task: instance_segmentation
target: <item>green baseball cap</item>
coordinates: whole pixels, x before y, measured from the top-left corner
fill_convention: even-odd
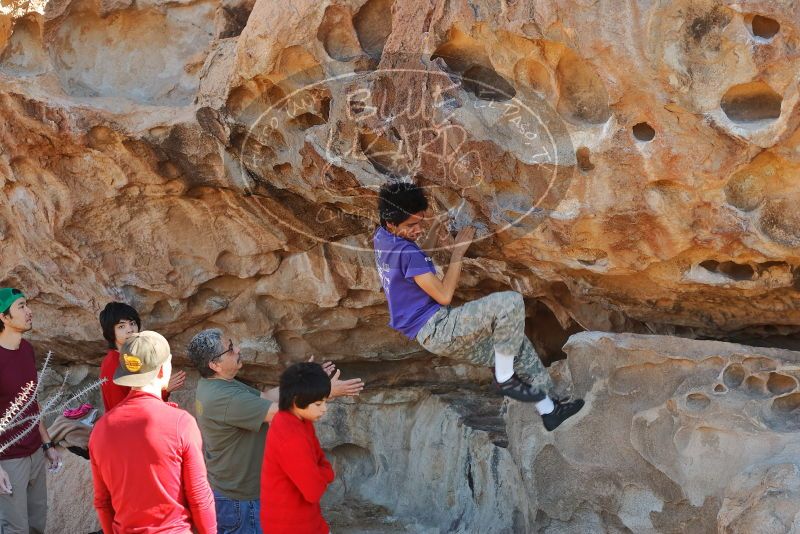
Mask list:
[[[0,288],[0,313],[5,313],[11,306],[15,301],[21,298],[25,298],[24,294],[20,290],[12,288]]]
[[[144,331],[132,335],[121,347],[119,359],[119,365],[113,377],[113,382],[118,385],[132,387],[143,387],[153,380],[161,367],[171,356],[171,351],[167,340],[159,334],[153,331]]]

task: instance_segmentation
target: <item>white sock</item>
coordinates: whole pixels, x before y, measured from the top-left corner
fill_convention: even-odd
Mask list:
[[[545,397],[544,399],[538,402],[534,405],[537,411],[541,415],[545,415],[553,412],[555,408],[553,401],[549,397]]]
[[[498,352],[495,352],[495,376],[498,383],[502,383],[510,379],[514,373],[514,355],[504,355]]]

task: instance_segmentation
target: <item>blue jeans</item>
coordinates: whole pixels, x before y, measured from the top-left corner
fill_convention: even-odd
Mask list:
[[[244,501],[230,499],[214,490],[215,505],[218,528],[218,534],[262,534],[260,522],[260,500]]]

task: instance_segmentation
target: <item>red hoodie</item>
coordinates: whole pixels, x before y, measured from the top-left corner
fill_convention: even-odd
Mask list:
[[[90,435],[89,445],[94,491],[94,506],[105,534],[135,533],[140,534],[186,534],[193,529],[200,534],[217,534],[214,497],[207,480],[207,473],[203,459],[201,435],[194,419],[189,413],[146,392],[134,390],[113,410],[99,419]]]
[[[335,475],[321,448],[312,422],[300,419],[288,411],[279,411],[272,420],[268,431],[261,477],[261,525],[264,534],[328,534],[329,528],[321,513],[320,500],[327,487],[334,479]]]
[[[132,388],[118,385],[113,382],[113,378],[119,364],[119,352],[115,349],[110,349],[102,361],[100,368],[100,378],[107,378],[106,382],[101,385],[101,391],[105,412],[107,412],[121,402],[129,393]],[[162,399],[166,402],[169,398],[169,393],[165,389],[162,393]]]

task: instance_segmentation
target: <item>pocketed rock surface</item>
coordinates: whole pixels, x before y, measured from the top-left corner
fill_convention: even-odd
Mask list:
[[[421,383],[404,387],[371,386],[359,399],[332,401],[325,417],[317,425],[318,436],[338,476],[323,498],[323,511],[335,531],[352,533],[439,532],[571,533],[575,532],[708,533],[794,532],[800,524],[798,492],[800,445],[800,356],[798,352],[673,337],[587,332],[572,336],[566,346],[568,358],[554,364],[560,394],[586,398],[584,410],[550,434],[545,431],[532,406],[495,397],[488,387]],[[63,473],[50,477],[52,511],[49,531],[58,532],[59,517],[92,525],[88,462],[72,456]],[[186,389],[173,397],[191,412],[196,374],[190,371]]]

